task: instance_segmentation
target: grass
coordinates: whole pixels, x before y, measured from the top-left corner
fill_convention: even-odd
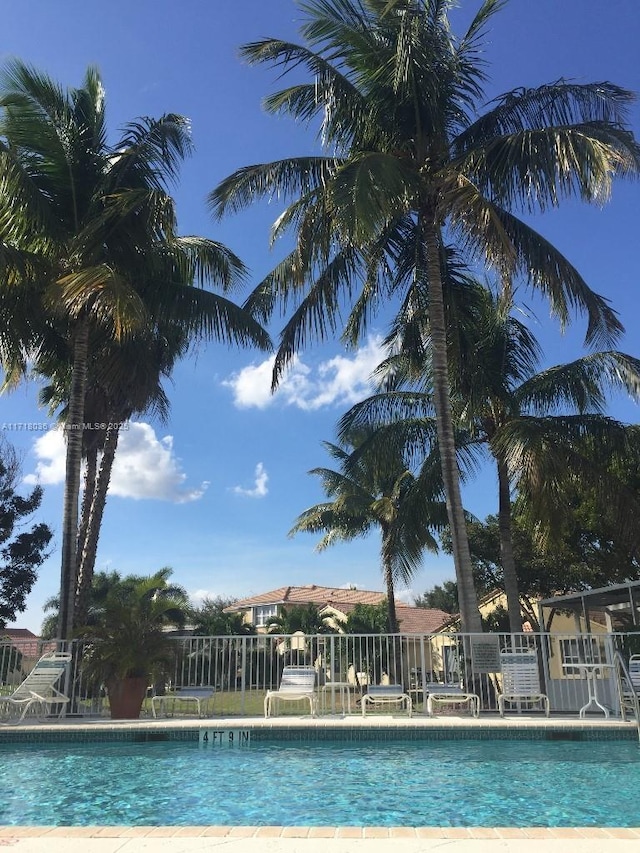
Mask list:
[[[262,717],[264,713],[264,703],[265,691],[259,690],[248,690],[243,695],[241,691],[217,691],[212,699],[202,703],[202,711],[205,716],[226,717]],[[309,704],[307,700],[290,700],[278,703],[277,716],[282,717],[297,717],[309,715]],[[194,703],[182,702],[176,698],[175,707],[171,712],[172,715],[196,718]],[[351,707],[351,714],[360,714],[359,696],[352,696]],[[374,709],[368,710],[368,715],[379,713],[385,714],[394,713],[395,709],[382,706],[382,710]],[[151,702],[148,698],[143,705],[143,714],[151,716]],[[330,713],[330,700],[327,695],[325,708],[320,707],[321,712]],[[338,697],[335,706],[338,713],[342,712]],[[414,701],[414,711],[418,711],[422,704]]]

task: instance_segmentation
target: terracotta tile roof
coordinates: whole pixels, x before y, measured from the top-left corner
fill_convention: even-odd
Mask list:
[[[39,638],[35,634],[28,629],[14,628],[0,628],[0,637],[7,637],[12,640],[36,640]]]
[[[433,633],[437,631],[451,618],[449,614],[437,609],[422,608],[406,605],[396,604],[396,613],[398,620],[401,633]]]
[[[384,593],[355,589],[348,589],[319,586],[312,584],[303,586],[285,586],[268,592],[242,599],[227,608],[226,611],[232,611],[245,610],[256,605],[279,604],[303,604],[330,605],[338,607],[342,605],[353,605],[357,603],[370,604],[377,604],[385,598]]]
[[[240,600],[225,609],[229,611],[245,610],[255,606],[272,604],[295,605],[312,603],[322,607],[331,607],[347,615],[352,611],[356,604],[378,604],[385,599],[385,593],[365,590],[327,587],[312,585],[304,586],[286,586],[265,593]],[[400,604],[395,606],[402,633],[431,633],[439,629],[452,616],[440,610],[421,608]]]
[[[28,629],[12,628],[0,628],[0,643],[3,640],[9,640],[14,647],[27,658],[38,658],[42,655],[48,652],[56,649],[56,641],[43,641]]]

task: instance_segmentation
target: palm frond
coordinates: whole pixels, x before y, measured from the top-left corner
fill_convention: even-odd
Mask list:
[[[222,181],[208,196],[209,209],[217,219],[226,214],[239,212],[259,198],[266,197],[276,197],[284,199],[295,197],[296,193],[308,193],[331,178],[339,161],[331,157],[300,157],[263,164],[257,164],[240,169]]]
[[[552,244],[530,226],[507,211],[491,203],[468,184],[452,200],[452,223],[465,231],[460,238],[477,254],[482,252],[489,262],[497,265],[501,272],[508,278],[518,274],[523,278],[525,285],[539,291],[549,300],[552,314],[559,319],[562,329],[568,324],[573,309],[587,314],[587,328],[584,341],[589,345],[606,348],[619,337],[623,329],[615,311],[610,306],[607,300],[591,290],[577,270]]]
[[[516,391],[517,404],[540,416],[557,410],[563,406],[568,406],[580,413],[594,412],[601,413],[605,411],[608,398],[607,391],[614,390],[623,391],[636,401],[640,400],[640,359],[618,352],[598,352],[586,356],[572,362],[547,369],[525,381]]]
[[[47,297],[53,307],[62,306],[65,312],[74,319],[78,319],[81,315],[90,313],[93,320],[99,325],[111,328],[115,339],[120,340],[145,326],[149,318],[146,307],[137,292],[131,287],[131,283],[110,266],[102,264],[92,267],[86,267],[77,272],[62,277],[48,289]]]

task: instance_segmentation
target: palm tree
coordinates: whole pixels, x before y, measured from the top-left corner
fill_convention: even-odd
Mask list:
[[[94,404],[96,395],[100,398],[98,406],[103,415],[91,418],[90,411],[86,412],[88,421],[94,424],[106,424],[106,430],[99,430],[100,465],[96,466],[93,481],[86,478],[78,540],[76,589],[74,612],[74,626],[83,624],[88,595],[95,566],[100,529],[120,433],[132,416],[151,412],[162,421],[168,420],[170,404],[162,385],[162,380],[169,377],[177,360],[185,354],[188,348],[188,336],[175,324],[164,323],[151,334],[137,335],[117,346],[106,342],[106,346],[95,359],[93,380],[90,384],[91,400]]]
[[[408,583],[419,566],[425,549],[437,551],[436,542],[429,528],[436,529],[443,526],[446,520],[445,506],[437,493],[434,497],[431,467],[426,463],[417,477],[407,467],[401,453],[382,436],[360,431],[340,446],[325,442],[324,447],[341,466],[339,471],[323,468],[313,469],[310,473],[319,476],[328,501],[308,508],[298,518],[289,535],[305,532],[325,534],[316,547],[320,551],[339,541],[349,541],[368,534],[373,528],[378,528],[381,536],[381,563],[387,599],[389,633],[399,633],[395,604],[395,586],[398,580]]]
[[[550,528],[561,515],[566,477],[595,489],[599,495],[619,506],[621,515],[637,517],[640,505],[607,469],[610,460],[632,452],[633,436],[623,425],[605,415],[607,391],[622,390],[640,400],[640,359],[615,351],[598,352],[536,373],[543,354],[532,331],[513,313],[511,299],[476,284],[474,322],[457,331],[450,380],[454,415],[466,453],[486,449],[496,465],[499,497],[498,517],[502,569],[511,632],[522,631],[521,605],[512,536],[512,492],[518,493],[520,504],[526,503],[539,528]],[[395,441],[416,443],[422,419],[426,442],[433,431],[434,399],[428,348],[421,348],[427,359],[416,359],[415,326],[400,340],[400,354],[389,359],[380,369],[388,371],[387,391],[354,406],[341,420],[342,433],[396,423],[398,431]],[[419,391],[404,391],[401,386],[410,379],[419,381]]]
[[[60,637],[69,636],[72,630],[77,566],[78,500],[88,365],[95,335],[108,335],[118,344],[135,335],[144,335],[163,322],[176,322],[188,334],[268,348],[268,336],[251,315],[221,296],[191,285],[215,281],[227,288],[243,279],[244,269],[238,258],[222,245],[206,238],[178,236],[174,203],[167,190],[191,146],[187,119],[171,113],[158,119],[144,118],[129,124],[116,144],[108,144],[103,85],[96,70],[90,67],[80,88],[64,90],[48,77],[17,60],[6,67],[0,90],[0,178],[4,188],[0,202],[0,257],[7,271],[0,292],[0,315],[10,322],[12,331],[0,336],[0,359],[9,380],[15,381],[30,360],[45,366],[64,346],[70,363],[61,570]]]
[[[107,685],[112,718],[126,718],[138,717],[149,681],[169,671],[175,660],[177,646],[167,633],[166,628],[184,626],[189,607],[184,591],[168,584],[171,569],[163,569],[153,575],[145,577],[133,576],[122,578],[114,573],[111,584],[99,607],[95,609],[91,624],[78,632],[89,641],[83,659],[83,672],[89,679]],[[121,702],[125,710],[118,709]]]
[[[508,287],[521,276],[550,300],[552,311],[564,325],[575,307],[588,313],[588,342],[612,341],[622,328],[604,299],[592,292],[570,262],[515,213],[557,205],[562,196],[574,194],[587,201],[603,202],[609,195],[614,177],[639,172],[640,152],[624,121],[633,94],[610,83],[582,84],[560,81],[534,89],[518,89],[497,99],[480,115],[486,78],[481,50],[486,23],[505,4],[500,0],[484,0],[466,33],[457,40],[448,21],[453,0],[306,0],[302,45],[271,38],[243,46],[242,55],[249,61],[309,75],[311,82],[296,82],[266,99],[266,110],[306,121],[321,118],[321,137],[327,153],[245,167],[224,180],[209,197],[217,216],[244,208],[258,198],[276,195],[292,201],[273,227],[274,239],[289,229],[295,231],[295,248],[259,286],[248,304],[268,317],[278,299],[295,302],[293,312],[283,330],[274,370],[274,385],[293,356],[309,337],[325,338],[339,327],[345,302],[352,308],[341,334],[348,343],[356,345],[375,310],[394,296],[407,303],[416,289],[428,298],[436,420],[464,631],[481,631],[460,491],[448,382],[449,373],[441,267],[445,239],[453,239],[461,249],[495,268]]]
[[[299,632],[309,635],[328,633],[332,630],[330,623],[332,617],[328,615],[321,615],[318,606],[312,603],[307,603],[286,608],[277,616],[271,617],[267,623],[267,629],[269,633],[284,634],[292,634]]]

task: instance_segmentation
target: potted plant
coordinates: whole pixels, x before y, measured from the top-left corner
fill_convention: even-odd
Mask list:
[[[137,719],[140,715],[147,687],[163,673],[170,672],[176,653],[176,644],[167,633],[167,628],[184,626],[189,603],[183,590],[167,584],[169,570],[165,569],[149,577],[118,578],[92,617],[92,624],[77,633],[87,641],[82,658],[82,669],[84,677],[106,687],[112,719]]]

